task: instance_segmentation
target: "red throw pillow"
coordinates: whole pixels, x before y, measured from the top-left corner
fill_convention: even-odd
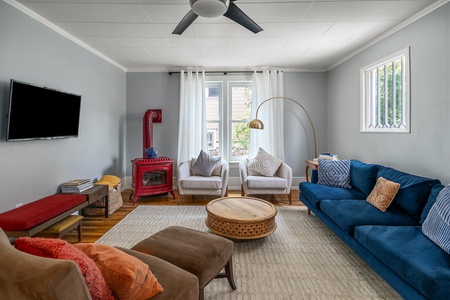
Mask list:
[[[22,237],[14,240],[14,245],[18,250],[38,256],[58,259],[71,260],[78,264],[80,269],[93,300],[115,300],[111,289],[103,277],[99,269],[93,260],[72,245],[65,241],[60,239]]]

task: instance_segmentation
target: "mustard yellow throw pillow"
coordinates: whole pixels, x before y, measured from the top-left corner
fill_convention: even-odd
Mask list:
[[[369,195],[366,200],[368,202],[382,211],[385,212],[386,210],[392,202],[400,187],[400,184],[387,180],[383,177],[379,177],[377,181],[375,186]]]
[[[102,244],[86,243],[80,243],[73,245],[92,259],[100,270],[104,278],[111,288],[117,299],[141,300],[148,299],[163,291],[163,289],[154,275],[149,268],[149,266],[140,260],[112,246]]]

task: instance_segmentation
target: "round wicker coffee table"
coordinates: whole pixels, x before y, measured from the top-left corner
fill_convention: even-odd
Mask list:
[[[207,217],[205,222],[207,227],[214,233],[218,235],[238,240],[249,239],[255,239],[264,237],[269,235],[276,230],[276,226],[275,218],[277,211],[274,205],[267,201],[261,199],[250,197],[226,197],[213,200],[206,205]]]

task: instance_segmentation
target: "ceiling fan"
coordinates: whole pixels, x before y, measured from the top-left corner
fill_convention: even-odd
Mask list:
[[[194,21],[199,16],[210,18],[218,17],[222,15],[246,28],[254,33],[257,33],[264,30],[232,2],[237,0],[190,0],[191,9],[180,22],[175,29],[172,34],[176,34],[181,35]]]

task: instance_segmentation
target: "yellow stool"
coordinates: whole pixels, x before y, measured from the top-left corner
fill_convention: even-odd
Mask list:
[[[45,229],[37,234],[36,236],[45,237],[56,238],[60,238],[73,229],[76,228],[78,229],[78,241],[81,241],[82,235],[82,222],[83,216],[79,215],[71,215],[66,218]]]

